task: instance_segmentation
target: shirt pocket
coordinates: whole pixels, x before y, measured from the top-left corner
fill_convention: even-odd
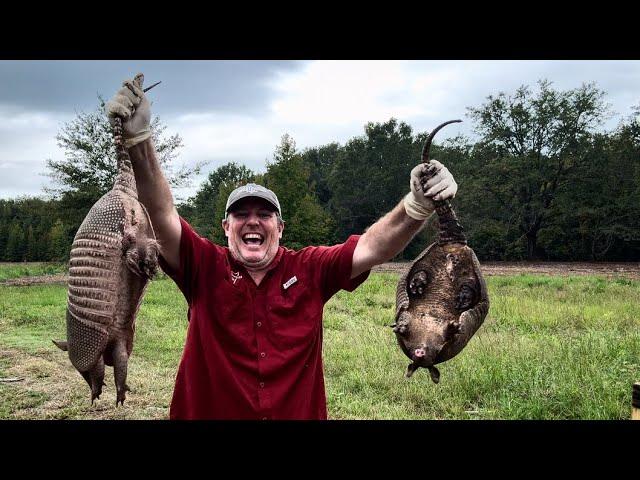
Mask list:
[[[307,344],[313,341],[320,324],[321,309],[316,308],[312,293],[302,281],[298,281],[281,295],[271,298],[268,305],[268,313],[272,340],[280,347],[288,349]]]
[[[207,305],[210,310],[208,318],[215,318],[215,324],[219,332],[223,334],[223,338],[228,341],[231,341],[244,349],[247,348],[247,343],[253,332],[252,327],[252,314],[249,301],[239,288],[235,287],[224,278],[215,288],[210,298],[213,297],[213,301],[207,299]]]

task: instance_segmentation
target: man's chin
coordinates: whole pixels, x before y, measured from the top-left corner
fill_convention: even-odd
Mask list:
[[[258,267],[263,266],[266,260],[266,252],[244,252],[240,251],[240,259],[243,264],[247,267]]]
[[[258,263],[262,261],[265,257],[267,252],[262,250],[247,250],[243,249],[239,252],[244,260],[249,263]]]
[[[232,253],[235,259],[248,269],[260,269],[268,266],[275,257],[275,253],[271,257],[269,254],[269,250],[263,247],[259,249],[250,249],[243,246],[236,246],[236,248],[232,248]]]

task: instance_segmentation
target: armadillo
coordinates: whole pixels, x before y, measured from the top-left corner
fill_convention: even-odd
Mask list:
[[[427,247],[413,262],[401,277],[397,286],[395,323],[391,325],[402,350],[411,360],[406,372],[408,378],[420,367],[427,368],[434,383],[439,383],[440,373],[436,365],[454,357],[464,348],[483,322],[489,310],[489,299],[486,285],[475,253],[468,245],[462,228],[448,200],[434,202],[439,224],[438,240]],[[453,120],[440,125],[431,132],[425,143],[422,154],[425,173],[421,180],[423,185],[435,174],[435,167],[429,161],[429,151],[434,135],[444,126],[461,120]]]
[[[118,171],[113,187],[93,205],[75,235],[70,254],[66,319],[67,341],[53,341],[60,348],[66,351],[73,366],[79,371],[90,387],[92,404],[101,395],[106,365],[113,366],[117,392],[116,405],[123,404],[129,387],[126,382],[128,361],[133,348],[135,321],[146,287],[158,268],[158,246],[149,216],[143,204],[138,201],[137,188],[130,158],[122,140],[122,119],[115,118],[113,124],[118,166]],[[133,81],[142,88],[143,77],[140,73]]]

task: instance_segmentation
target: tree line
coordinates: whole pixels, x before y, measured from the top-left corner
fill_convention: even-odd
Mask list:
[[[432,146],[432,156],[450,168],[460,188],[452,203],[472,245],[481,260],[639,260],[640,252],[640,105],[611,132],[600,129],[610,114],[605,92],[590,84],[564,91],[554,89],[550,82],[539,81],[536,88],[522,87],[513,92],[488,96],[481,106],[467,108],[477,139],[460,136]],[[295,249],[308,245],[331,244],[345,240],[349,234],[360,233],[395,206],[408,191],[409,172],[418,163],[427,132],[415,132],[407,123],[393,119],[383,123],[367,123],[363,134],[346,141],[299,150],[293,138],[285,134],[262,174],[232,161],[211,171],[194,196],[178,204],[178,212],[202,235],[219,244],[227,244],[221,225],[228,194],[236,187],[250,181],[263,184],[278,194],[286,224],[282,244]],[[94,115],[81,114],[58,135],[59,145],[66,150],[65,160],[48,163],[49,175],[57,182],[57,190],[50,189],[51,199],[25,198],[0,201],[0,261],[57,261],[66,260],[74,234],[91,205],[110,188],[115,174],[115,157],[108,124],[100,107]],[[154,138],[166,173],[173,185],[184,185],[200,168],[172,170],[182,140],[177,136],[164,138],[162,125],[156,117],[153,127]],[[397,259],[412,259],[435,238],[436,231],[433,219]]]

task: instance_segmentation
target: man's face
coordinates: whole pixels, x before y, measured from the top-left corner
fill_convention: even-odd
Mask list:
[[[230,250],[235,259],[251,270],[259,270],[267,267],[275,257],[277,252],[284,225],[280,223],[272,206],[267,202],[258,198],[247,198],[237,202],[228,216],[222,223]]]

